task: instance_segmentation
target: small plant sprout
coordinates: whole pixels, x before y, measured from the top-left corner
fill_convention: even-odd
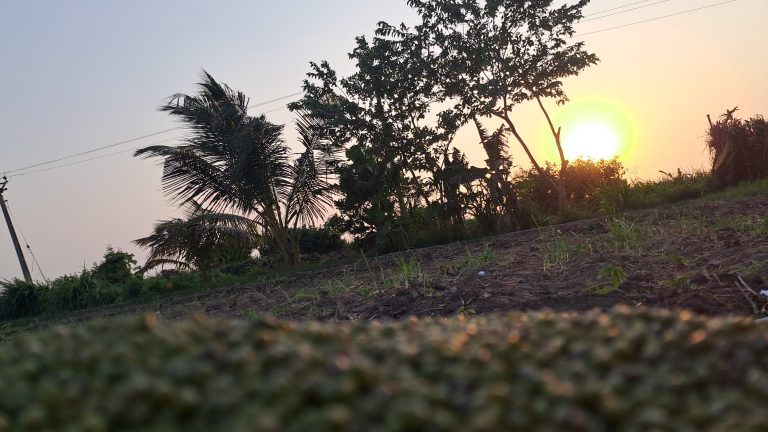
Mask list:
[[[543,266],[545,271],[554,268],[560,270],[564,268],[565,264],[569,261],[572,250],[565,238],[560,230],[555,230],[552,238],[545,246],[545,254]]]
[[[623,218],[613,218],[608,221],[609,235],[616,248],[620,251],[628,253],[638,249],[638,243],[642,236],[639,227],[634,223]]]
[[[598,285],[593,288],[594,293],[602,295],[608,294],[616,291],[620,291],[620,287],[624,282],[626,278],[626,274],[623,268],[609,264],[602,268],[597,275]]]

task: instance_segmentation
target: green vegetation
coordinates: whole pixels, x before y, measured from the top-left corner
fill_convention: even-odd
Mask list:
[[[564,266],[568,261],[574,251],[563,234],[560,230],[556,230],[541,239],[544,247],[544,255],[543,270],[548,271],[552,269],[558,270],[562,270]]]
[[[638,245],[638,243],[643,236],[643,234],[638,226],[634,223],[624,218],[612,218],[607,221],[609,232],[609,236],[614,246],[619,253],[625,253],[640,252]]]
[[[182,272],[176,271],[164,272],[157,276],[144,277],[140,271],[132,272],[131,265],[135,263],[132,255],[121,251],[108,248],[103,261],[89,269],[84,269],[80,274],[63,276],[49,282],[29,284],[20,280],[6,281],[0,282],[0,319],[16,319],[64,312],[125,302],[146,301],[181,292],[226,286],[265,278],[269,276],[263,269],[256,267],[245,273],[237,276],[219,271],[201,272]]]
[[[0,346],[0,430],[165,431],[441,430],[533,430],[664,430],[759,431],[768,423],[768,337],[764,328],[745,319],[710,319],[682,313],[617,309],[609,313],[491,315],[469,319],[416,320],[388,323],[293,323],[253,316],[244,322],[212,321],[201,318],[163,324],[151,316],[100,322],[20,336]]]
[[[623,268],[610,264],[602,267],[597,276],[597,284],[592,287],[592,291],[596,294],[604,295],[605,294],[609,294],[616,291],[619,291],[626,278],[626,274]]]

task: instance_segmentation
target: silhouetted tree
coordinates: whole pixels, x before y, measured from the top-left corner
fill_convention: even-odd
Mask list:
[[[156,224],[151,235],[134,241],[138,246],[150,249],[146,263],[140,271],[145,272],[154,268],[169,265],[177,268],[199,270],[206,279],[211,270],[228,263],[247,259],[258,242],[257,225],[252,219],[233,214],[219,213],[204,209],[200,204],[193,201],[187,201],[184,207],[185,217],[162,221]]]
[[[292,237],[290,228],[303,224],[309,225],[320,219],[331,204],[331,187],[326,174],[330,148],[325,143],[325,128],[315,117],[299,114],[297,129],[305,151],[291,163],[289,149],[282,138],[283,126],[272,124],[264,116],[252,117],[247,115],[248,100],[245,95],[215,81],[212,76],[205,72],[197,95],[175,95],[161,110],[181,119],[188,126],[189,134],[180,146],[150,146],[137,151],[135,156],[163,158],[164,167],[162,181],[166,193],[181,202],[196,200],[202,205],[217,211],[231,209],[253,217],[266,239],[274,242],[287,264],[299,265],[298,243]]]
[[[377,34],[388,39],[393,44],[405,44],[415,47],[400,58],[400,62],[414,62],[426,68],[424,75],[430,78],[431,91],[440,100],[452,103],[451,114],[460,113],[465,121],[486,117],[495,117],[503,120],[507,131],[522,147],[534,168],[558,193],[559,208],[564,207],[567,197],[565,184],[545,170],[532,154],[529,144],[520,134],[512,117],[513,108],[523,102],[536,101],[547,121],[560,157],[560,169],[564,173],[567,167],[560,139],[560,129],[555,127],[542,99],[553,98],[559,103],[567,102],[567,97],[562,88],[562,79],[575,75],[598,61],[596,56],[585,51],[583,42],[570,43],[569,39],[574,35],[573,24],[582,17],[582,10],[589,0],[582,0],[556,7],[551,0],[409,0],[408,4],[414,7],[422,20],[412,29],[380,22]]]
[[[337,165],[339,198],[335,203],[346,222],[346,230],[360,238],[376,244],[396,244],[398,248],[407,247],[411,221],[435,200],[429,178],[448,157],[450,143],[458,125],[448,112],[442,114],[435,125],[427,121],[432,102],[429,70],[418,62],[401,62],[400,58],[413,58],[419,47],[375,38],[371,42],[360,36],[350,57],[357,63],[356,73],[341,80],[328,63],[311,63],[312,69],[304,83],[305,96],[302,100],[291,105],[292,109],[304,110],[321,119],[329,128],[329,137],[336,147],[345,151],[347,159]]]

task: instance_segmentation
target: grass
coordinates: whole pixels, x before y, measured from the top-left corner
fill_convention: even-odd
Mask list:
[[[413,283],[418,283],[425,284],[428,278],[427,274],[423,271],[420,263],[413,257],[406,258],[402,256],[395,257],[394,267],[386,271],[383,267],[379,267],[381,283],[385,289],[390,289],[403,287],[408,288]]]
[[[627,253],[640,252],[639,244],[644,235],[641,228],[637,224],[622,217],[623,218],[612,218],[607,221],[609,237],[614,247],[618,252]]]
[[[562,270],[571,257],[573,250],[560,230],[554,230],[549,238],[542,238],[542,242],[544,246],[544,251],[543,268],[545,272],[553,269],[558,270]]]

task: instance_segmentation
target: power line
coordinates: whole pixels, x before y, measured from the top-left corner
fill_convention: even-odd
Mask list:
[[[672,0],[662,0],[646,5],[640,6],[604,15],[593,18],[582,20],[578,23],[583,23],[601,19],[629,12],[640,9],[651,7],[659,4],[664,3],[671,1]]]
[[[156,132],[130,139],[114,143],[99,147],[75,154],[54,159],[10,170],[4,171],[3,174],[11,174],[37,167],[50,164],[96,152],[110,148],[126,144],[166,133],[172,131],[182,129],[183,125]],[[245,108],[253,108],[270,104],[276,102],[294,97],[303,94],[303,92],[298,92],[277,98],[254,104],[250,104]]]
[[[10,174],[21,171],[69,159],[88,154],[125,144],[137,141],[154,136],[169,132],[175,130],[182,128],[179,126],[134,138],[103,146],[79,153],[54,159],[48,161],[2,172],[5,174]]]
[[[601,14],[607,12],[639,4],[644,3],[646,3],[652,0],[641,0],[643,1],[639,1],[615,7],[592,13],[584,15],[584,17],[587,17]]]
[[[277,98],[267,101],[256,104],[250,104],[246,107],[248,108],[252,108],[265,105],[279,101],[287,99],[303,94],[303,91],[299,92],[297,92],[289,95]]]
[[[723,5],[737,1],[738,0],[729,0],[723,2],[712,4],[705,6],[684,11],[679,12],[657,17],[635,22],[617,26],[599,30],[583,33],[576,36],[581,37],[588,35],[605,32],[612,30],[628,27],[636,25],[650,22],[697,11],[714,7]]]
[[[24,172],[16,174],[12,174],[9,178],[19,177],[22,176],[39,173],[61,168],[79,164],[108,157],[126,153],[140,149],[145,146],[142,146],[129,149],[111,153],[94,157],[73,162],[37,170]],[[168,139],[149,144],[150,145],[154,145],[161,144],[167,142],[177,140],[175,138]]]
[[[14,223],[22,237],[24,241],[26,247],[29,251],[34,263],[37,267],[39,272],[45,281],[48,282],[47,278],[43,272],[41,267],[31,247],[28,242],[18,221],[7,202],[6,201],[6,206],[11,217]]]

